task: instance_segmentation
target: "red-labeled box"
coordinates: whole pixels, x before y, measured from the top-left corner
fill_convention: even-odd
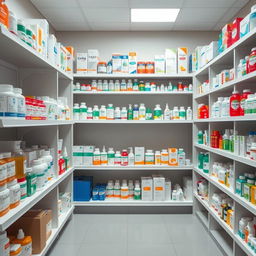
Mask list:
[[[231,44],[233,44],[239,40],[240,38],[240,24],[243,19],[244,18],[237,18],[233,21],[232,26],[232,37]]]

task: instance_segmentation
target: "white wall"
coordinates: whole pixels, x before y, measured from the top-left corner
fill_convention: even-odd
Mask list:
[[[58,39],[66,45],[70,45],[74,46],[77,52],[84,52],[88,49],[99,49],[101,60],[106,60],[110,59],[112,53],[128,53],[128,51],[137,51],[140,60],[152,58],[156,54],[163,54],[165,49],[166,48],[189,47],[191,52],[196,46],[200,45],[209,44],[213,40],[217,40],[218,36],[218,32],[188,32],[184,31],[182,32],[57,32],[56,34]]]

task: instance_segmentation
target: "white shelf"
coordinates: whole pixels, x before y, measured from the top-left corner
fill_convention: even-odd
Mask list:
[[[67,125],[75,123],[73,121],[57,120],[31,120],[7,119],[0,119],[0,128],[4,128],[19,127],[27,127],[44,126],[63,125]]]
[[[190,201],[155,201],[129,200],[106,200],[104,201],[98,201],[78,202],[74,202],[72,203],[76,206],[82,207],[85,206],[170,206],[168,207],[175,206],[192,206],[194,202]]]
[[[206,213],[208,215],[208,212],[203,213],[202,211],[196,211],[196,214],[206,228],[208,229],[208,217],[207,218]]]
[[[21,40],[15,35],[7,30],[6,28],[1,25],[0,28],[0,46],[1,44],[0,53],[1,58],[7,62],[11,63],[16,66],[24,68],[43,68],[52,69],[59,73],[61,77],[66,79],[73,80],[73,76],[68,74],[59,68],[52,64],[40,54],[31,47]]]
[[[204,200],[194,192],[194,195],[198,200],[208,211],[211,215],[220,225],[231,237],[241,248],[248,256],[255,256],[255,254],[245,242],[236,234],[234,232],[227,223],[223,221],[211,207],[210,208],[208,204],[205,204],[205,200]],[[226,252],[225,248],[223,248]],[[212,234],[213,236],[215,235],[213,234]],[[211,232],[213,231],[212,229]]]
[[[192,92],[176,91],[73,91],[73,94],[76,95],[190,95],[194,94]]]
[[[236,155],[235,154],[225,150],[217,149],[213,148],[209,146],[198,144],[194,144],[195,147],[203,149],[208,151],[222,156],[236,161],[254,167],[256,167],[256,161],[249,159],[245,157],[243,157]]]
[[[219,62],[234,50],[235,48],[248,45],[249,44],[253,44],[255,41],[256,28],[254,30],[250,32],[242,38],[235,43],[230,47],[216,57],[203,67],[201,69],[194,73],[195,76],[197,76],[205,72],[206,69],[215,64],[215,65]]]
[[[232,243],[228,243],[228,239],[227,241],[226,238],[227,234],[222,230],[210,230],[210,232],[211,234],[220,246],[227,256],[233,256],[233,241],[230,242]]]
[[[193,168],[193,166],[187,166],[181,167],[158,165],[137,165],[133,166],[88,166],[90,167],[76,166],[73,168],[76,170],[192,170]]]
[[[92,124],[113,124],[191,124],[194,122],[191,120],[170,120],[171,121],[165,120],[85,120],[83,121],[74,121],[75,124],[87,124],[85,123]]]
[[[57,186],[71,174],[73,173],[74,169],[75,168],[71,168],[57,178],[52,181],[48,182],[48,184],[40,191],[36,192],[33,196],[29,197],[28,197],[23,201],[20,204],[20,205],[15,208],[10,210],[7,214],[1,217],[0,218],[0,231],[4,231],[5,230],[31,208]]]
[[[212,184],[217,187],[222,191],[232,198],[234,200],[244,207],[246,209],[255,215],[256,215],[256,206],[246,200],[244,199],[246,198],[240,197],[240,196],[236,194],[229,188],[223,184],[222,184],[215,178],[205,173],[199,169],[198,168],[194,168],[194,172],[195,171],[206,179]]]
[[[224,91],[229,89],[233,89],[233,86],[243,83],[255,82],[256,80],[256,71],[251,73],[250,73],[240,78],[235,79],[226,83],[219,87],[213,89],[208,92],[207,92],[200,94],[195,95],[194,99],[202,98],[203,97],[213,93]],[[238,87],[237,89],[239,89]]]
[[[196,119],[193,121],[199,123],[202,122],[225,122],[242,121],[240,122],[247,121],[256,121],[256,114],[252,114],[252,115],[241,116],[233,117],[217,118],[200,119]]]
[[[68,220],[72,214],[74,210],[74,206],[72,206],[67,212],[60,215],[59,220],[59,224],[58,228],[52,229],[52,233],[48,240],[47,240],[45,248],[44,248],[40,254],[33,254],[33,256],[42,256],[46,255],[46,254],[57,237],[65,224]]]
[[[81,79],[94,78],[98,79],[103,78],[107,79],[114,78],[171,78],[175,79],[190,78],[192,79],[193,77],[193,73],[183,74],[128,74],[122,73],[124,74],[93,74],[79,75],[75,73],[74,75],[74,79],[76,78]]]

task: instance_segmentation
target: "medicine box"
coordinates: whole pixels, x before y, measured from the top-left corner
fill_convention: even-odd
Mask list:
[[[200,62],[199,60],[200,65],[199,68],[201,68],[206,65],[206,56],[207,46],[202,46],[200,49],[199,56],[199,58]]]
[[[137,72],[137,53],[135,52],[129,52],[129,74],[136,74]]]
[[[166,201],[170,201],[171,199],[171,180],[170,179],[166,179],[165,182],[165,199]]]
[[[83,153],[83,165],[87,166],[91,166],[93,163],[93,158],[94,146],[88,145],[90,146],[84,146]]]
[[[241,19],[240,26],[240,38],[244,37],[244,36],[250,32],[250,14],[248,14],[242,21]]]
[[[97,74],[97,67],[99,60],[99,53],[97,49],[89,49],[88,52],[87,70],[87,72],[90,74]]]
[[[142,200],[145,201],[152,201],[153,199],[153,182],[152,177],[142,177],[141,180],[142,197]]]
[[[87,61],[88,57],[87,53],[77,53],[76,62],[76,72],[78,75],[82,75],[87,74]]]
[[[202,46],[197,46],[199,47],[196,47],[195,51],[195,55],[196,61],[195,59],[196,67],[196,71],[200,69],[201,65],[200,60],[201,62],[200,58],[200,54]]]
[[[83,164],[83,158],[84,146],[73,146],[73,160],[74,166],[82,166]]]
[[[112,54],[112,62],[113,70],[113,74],[120,73],[121,73],[122,69],[122,55],[120,54]]]
[[[73,74],[73,70],[74,54],[74,48],[71,46],[67,46],[65,47],[67,51],[67,66],[66,70],[68,72],[66,73]]]
[[[206,57],[205,62],[206,60],[205,64],[206,64],[216,57],[218,54],[218,42],[216,41],[212,41],[206,48],[205,59]]]
[[[177,72],[177,50],[172,48],[169,48],[165,50],[165,66],[166,74],[176,74]]]
[[[157,175],[153,175],[153,195],[154,201],[165,201],[165,178],[163,176]]]
[[[233,44],[239,40],[240,38],[240,24],[243,19],[244,18],[237,18],[233,21],[232,25],[232,29],[231,38],[232,36],[231,43]]]
[[[224,50],[228,48],[232,45],[232,25],[230,24],[226,24],[222,29],[222,42],[223,50]]]
[[[155,55],[155,73],[158,74],[164,74],[165,72],[165,56],[163,55]]]
[[[188,73],[188,48],[184,47],[180,47],[179,49],[178,47],[178,73]]]
[[[128,55],[122,55],[121,57],[122,61],[121,72],[124,73],[129,73],[129,64]]]
[[[143,147],[135,147],[135,165],[144,165],[144,164],[145,148]]]
[[[178,166],[178,152],[177,148],[168,148],[169,158],[169,165],[174,166]]]

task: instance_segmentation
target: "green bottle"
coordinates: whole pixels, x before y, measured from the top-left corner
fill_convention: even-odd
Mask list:
[[[128,113],[127,112],[128,118],[128,120],[133,120],[133,111],[132,106],[133,105],[129,104]]]
[[[198,133],[198,144],[203,144],[204,140],[203,139],[203,132],[200,130]]]
[[[27,187],[27,196],[29,197],[33,195],[36,191],[37,186],[36,185],[37,180],[36,176],[37,175],[32,172],[32,168],[27,168],[26,171],[27,175],[26,173]]]
[[[198,168],[202,170],[203,169],[203,165],[204,153],[200,152],[198,156]]]
[[[207,154],[204,154],[203,161],[203,172],[205,173],[209,173],[209,153],[205,153]]]

